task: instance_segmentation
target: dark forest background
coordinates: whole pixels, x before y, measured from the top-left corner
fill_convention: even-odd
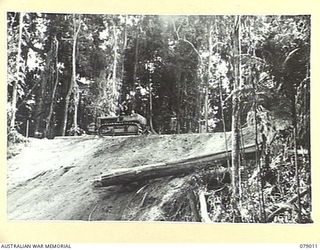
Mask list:
[[[181,133],[231,130],[233,80],[235,76],[234,60],[239,52],[233,50],[236,37],[234,38],[235,16],[162,16],[50,14],[26,13],[8,13],[8,128],[14,126],[24,135],[28,120],[30,124],[29,134],[42,133],[46,135],[64,135],[81,129],[86,130],[88,125],[101,115],[116,115],[122,110],[129,114],[133,110],[149,119],[157,133]],[[241,124],[245,125],[249,121],[254,109],[262,116],[271,112],[274,117],[290,118],[292,111],[290,104],[294,95],[299,91],[299,100],[303,115],[308,116],[309,104],[308,78],[309,80],[310,16],[242,16],[240,21],[241,63]]]

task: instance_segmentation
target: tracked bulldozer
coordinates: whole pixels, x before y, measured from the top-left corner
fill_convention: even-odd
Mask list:
[[[97,122],[95,128],[91,128],[92,131],[94,129],[97,134],[101,136],[113,136],[134,135],[138,135],[142,134],[147,133],[148,129],[147,128],[147,119],[141,115],[136,113],[129,115],[112,116],[98,117]]]

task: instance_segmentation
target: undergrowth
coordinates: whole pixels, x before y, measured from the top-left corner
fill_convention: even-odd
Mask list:
[[[286,143],[282,137],[277,137],[271,146],[269,145],[257,159],[253,158],[246,158],[242,157],[241,176],[241,201],[239,205],[240,217],[236,220],[245,223],[312,223],[311,212],[312,212],[311,199],[311,180],[310,157],[307,150],[300,148],[298,152],[298,161],[299,189],[297,188],[296,181],[294,148],[289,137],[286,137]],[[234,223],[232,203],[231,202],[232,188],[231,188],[229,175],[220,175],[210,174],[210,171],[201,171],[192,175],[186,184],[174,198],[166,203],[162,208],[165,215],[165,220],[170,221],[203,221],[199,199],[199,193],[204,191],[207,205],[207,213],[211,221],[217,223]],[[298,203],[298,190],[300,196],[301,212]]]
[[[19,154],[21,150],[29,140],[25,137],[15,130],[12,130],[8,132],[7,137],[7,159],[9,159]]]

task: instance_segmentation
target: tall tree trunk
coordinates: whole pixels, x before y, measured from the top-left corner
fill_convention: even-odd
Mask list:
[[[297,125],[297,111],[296,107],[297,99],[297,94],[294,94],[293,101],[292,99],[293,104],[292,105],[293,124],[294,132],[293,130],[294,148],[294,154],[295,168],[295,172],[296,190],[297,194],[298,212],[298,222],[301,223],[302,221],[302,210],[301,203],[300,184],[300,175],[298,159],[297,148],[298,147],[297,142],[297,136],[298,132]]]
[[[65,136],[66,132],[67,123],[68,117],[68,111],[70,99],[72,91],[72,86],[69,86],[69,88],[65,99],[64,114],[62,126],[62,133],[61,131],[62,136]]]
[[[180,70],[179,69],[177,79],[178,79],[177,100],[178,105],[177,106],[177,116],[176,133],[179,134],[181,133],[181,118],[182,114],[181,107],[182,98],[181,89],[181,79],[182,79],[181,75],[182,75]]]
[[[139,34],[137,34],[136,37],[135,52],[134,66],[133,73],[133,86],[136,83],[137,77],[138,60],[139,56]]]
[[[231,170],[232,176],[231,180],[232,188],[232,198],[233,216],[233,220],[237,222],[241,221],[241,217],[240,213],[241,207],[241,196],[240,177],[239,173],[240,165],[240,99],[239,95],[241,76],[241,65],[240,61],[241,49],[241,41],[240,43],[241,31],[240,33],[241,26],[240,22],[242,17],[238,15],[235,18],[235,24],[233,36],[233,49],[234,53],[233,57],[234,79],[233,87],[232,106],[232,166]]]
[[[153,126],[153,105],[152,100],[153,102],[152,93],[152,83],[151,78],[150,76],[149,83],[149,119],[150,131],[155,134],[156,133]]]
[[[36,107],[35,122],[35,135],[41,135],[42,126],[43,118],[44,106],[45,92],[48,80],[49,73],[48,70],[48,62],[46,62],[44,70],[41,75],[40,89],[40,93],[38,97],[38,102]],[[49,53],[48,56],[46,57],[49,57]]]
[[[259,82],[259,76],[257,73],[255,76],[253,80],[252,80],[251,76],[252,72],[252,66],[250,62],[250,74],[249,72],[250,77],[250,81],[252,81],[253,94],[254,98],[254,105],[253,103],[254,115],[255,135],[255,145],[256,149],[255,154],[255,164],[258,169],[259,174],[258,175],[257,185],[259,188],[259,203],[260,217],[261,221],[265,223],[266,221],[266,215],[264,197],[263,187],[262,180],[261,159],[258,155],[259,150],[258,137],[258,127],[257,106],[257,102],[256,87],[255,82]]]
[[[54,85],[52,90],[51,101],[48,115],[46,119],[45,137],[48,137],[49,134],[52,129],[51,126],[51,118],[53,113],[53,109],[55,104],[55,98],[56,90],[58,85],[59,79],[59,74],[58,61],[59,63],[58,56],[59,42],[56,37],[54,38],[55,44],[55,64],[56,76]]]
[[[77,135],[79,130],[78,127],[78,109],[80,96],[78,83],[77,85],[76,83],[76,79],[74,76],[73,79],[75,83],[73,88],[74,104],[74,113],[73,122],[74,134],[72,135],[76,136]]]
[[[125,69],[124,71],[125,58],[125,54],[127,46],[127,15],[125,15],[124,33],[123,41],[122,56],[121,75],[121,81],[123,85],[124,77],[124,73]]]
[[[75,108],[74,113],[74,127],[76,130],[77,126],[77,109],[79,100],[78,86],[76,80],[76,47],[78,34],[80,30],[81,25],[80,16],[79,19],[78,28],[75,14],[73,14],[73,28],[74,32],[73,39],[72,60],[72,72],[71,79],[68,91],[66,96],[63,122],[62,131],[62,135],[64,136],[66,132],[67,123],[68,119],[68,111],[70,100],[72,93],[74,94],[74,104]]]
[[[208,98],[209,100],[208,95],[208,86],[205,86],[205,98],[204,103],[205,101],[204,106],[204,113],[205,127],[205,131],[204,131],[205,133],[208,132],[208,103],[209,101]]]
[[[71,81],[73,81],[73,86],[74,106],[74,131],[75,129],[74,133],[75,137],[77,135],[78,127],[78,115],[79,95],[79,88],[78,84],[76,80],[76,58],[77,40],[78,36],[81,26],[81,20],[79,15],[78,24],[78,28],[77,25],[77,21],[75,16],[75,14],[73,18],[74,22],[74,31],[75,31],[73,39],[72,61],[72,76]]]
[[[212,79],[212,54],[213,50],[212,41],[212,25],[211,20],[207,28],[208,34],[209,34],[208,39],[208,49],[209,53],[208,60],[208,78],[207,83],[205,89],[205,129],[206,131],[204,132],[208,132],[208,118],[209,100],[209,96],[208,89],[210,85],[210,83]]]
[[[222,123],[224,135],[225,145],[225,150],[228,156],[227,159],[227,166],[229,170],[230,168],[230,161],[229,157],[228,143],[226,129],[225,120],[223,104],[222,89],[221,79],[220,78],[218,82],[219,94],[220,101],[221,117]]]
[[[45,121],[45,101],[47,97],[47,94],[46,94],[48,86],[48,82],[50,81],[50,77],[52,73],[51,70],[51,62],[53,61],[53,57],[54,43],[51,41],[50,49],[46,57],[44,69],[41,75],[40,92],[36,110],[35,123],[35,134],[39,134],[37,135],[40,136],[45,135],[46,131],[46,127],[47,126],[42,123]]]
[[[117,91],[117,39],[116,26],[114,20],[113,23],[113,37],[114,41],[113,50],[113,65],[112,84],[112,99],[113,97],[112,103],[113,101],[112,105],[111,112],[115,113],[116,110],[115,107],[116,106],[118,101]]]
[[[127,19],[128,15],[125,15],[124,29],[123,38],[122,56],[121,63],[121,83],[120,81],[121,86],[119,86],[119,95],[118,102],[119,104],[124,100],[126,99],[125,92],[124,94],[123,88],[125,79],[125,63],[127,44]]]
[[[203,132],[201,130],[201,87],[198,86],[197,91],[196,103],[197,107],[197,113],[196,115],[197,119],[198,133],[199,133]]]
[[[19,16],[19,26],[18,45],[18,51],[16,61],[16,79],[13,83],[12,99],[11,104],[11,113],[10,130],[14,130],[15,128],[16,113],[17,101],[17,92],[18,86],[20,79],[20,75],[19,77],[20,71],[22,58],[21,57],[22,38],[23,24],[23,20],[24,14],[22,11]]]
[[[133,76],[132,91],[135,93],[133,98],[132,109],[135,110],[136,108],[136,90],[137,72],[138,67],[139,49],[139,34],[137,33],[136,37],[135,52],[134,65],[133,72]]]

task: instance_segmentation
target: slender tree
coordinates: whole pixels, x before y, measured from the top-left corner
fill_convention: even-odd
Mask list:
[[[70,100],[72,93],[74,96],[74,109],[73,126],[75,133],[74,133],[76,136],[76,132],[78,128],[77,120],[78,114],[79,93],[79,89],[76,78],[76,50],[78,34],[79,34],[81,26],[81,18],[79,15],[78,19],[75,13],[72,17],[73,23],[73,33],[72,60],[72,71],[70,83],[68,91],[65,99],[64,118],[63,117],[62,133],[63,137],[66,133],[67,124],[68,118],[68,112]]]
[[[38,101],[36,109],[35,120],[35,133],[39,135],[37,136],[42,136],[47,131],[43,131],[46,125],[44,125],[45,118],[45,104],[47,97],[48,90],[48,86],[52,78],[52,62],[54,59],[54,42],[50,40],[50,48],[48,52],[44,54],[44,51],[41,51],[41,53],[46,55],[44,69],[42,72],[41,77],[40,88],[38,96]]]
[[[125,67],[124,68],[125,62],[125,58],[128,40],[128,29],[127,25],[128,15],[125,15],[124,27],[123,38],[122,56],[121,73],[121,83],[125,82],[124,81]]]
[[[20,11],[19,18],[19,25],[18,42],[18,46],[17,51],[18,49],[16,60],[16,75],[15,80],[13,83],[12,97],[11,106],[11,115],[10,128],[11,130],[15,129],[16,114],[17,100],[17,91],[19,82],[21,82],[22,78],[21,72],[20,72],[22,60],[21,55],[22,45],[22,41],[23,23],[24,13]]]
[[[232,196],[233,218],[235,222],[241,220],[240,212],[241,208],[241,196],[240,177],[239,173],[240,169],[240,98],[239,94],[241,77],[241,59],[240,61],[241,53],[241,16],[239,15],[235,17],[234,29],[232,38],[233,42],[233,58],[234,78],[233,85],[232,108],[232,166],[231,170],[232,174],[231,180],[232,184]]]
[[[213,63],[212,62],[213,44],[212,45],[213,35],[213,31],[212,22],[213,21],[209,20],[207,25],[208,41],[208,53],[209,51],[208,60],[208,67],[207,72],[208,70],[208,76],[207,83],[205,87],[205,129],[207,133],[208,131],[208,122],[209,116],[208,118],[209,100],[209,86],[210,86],[213,79],[212,72]]]
[[[55,80],[51,95],[51,100],[48,114],[46,118],[46,120],[45,137],[49,136],[53,128],[51,128],[51,123],[54,107],[54,106],[56,102],[56,94],[59,81],[59,61],[58,54],[59,46],[59,42],[56,36],[54,37],[55,51]]]
[[[117,69],[118,51],[118,40],[117,29],[116,25],[115,20],[112,20],[113,39],[113,61],[112,80],[112,97],[115,102],[119,101],[118,100],[117,96],[118,92],[117,79]],[[115,110],[112,110],[113,113],[115,113]]]

